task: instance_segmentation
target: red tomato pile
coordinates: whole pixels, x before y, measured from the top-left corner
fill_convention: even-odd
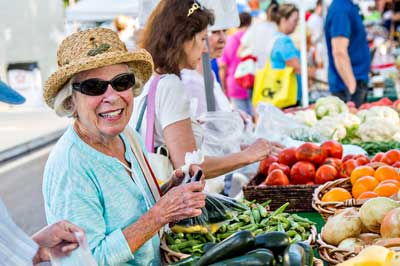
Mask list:
[[[368,157],[364,155],[346,156],[342,161],[343,152],[343,148],[341,144],[333,140],[329,140],[320,145],[313,143],[305,143],[297,148],[286,148],[280,153],[278,158],[270,156],[261,162],[259,168],[259,173],[266,177],[264,181],[259,185],[264,186],[279,185],[302,184],[312,185],[315,184],[320,184],[337,179],[350,176],[353,169],[357,166],[369,163]]]

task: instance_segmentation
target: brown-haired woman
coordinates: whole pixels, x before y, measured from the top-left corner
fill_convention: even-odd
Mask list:
[[[156,87],[155,99],[154,146],[166,145],[169,151],[171,161],[175,169],[184,165],[185,153],[193,151],[200,147],[202,137],[199,125],[191,118],[190,101],[186,98],[183,84],[180,78],[180,72],[183,68],[194,69],[200,61],[202,53],[206,51],[206,44],[207,26],[213,23],[214,17],[212,13],[198,2],[191,0],[162,0],[151,15],[146,25],[139,45],[149,51],[153,58],[156,72],[145,86],[135,105],[138,110],[134,112],[131,121],[132,126],[138,128],[137,124],[140,124],[139,130],[140,134],[148,139],[146,132],[147,126],[146,113],[143,117],[142,124],[138,123],[140,112],[143,108],[145,102],[151,100],[149,93],[150,87]],[[202,165],[206,177],[216,177],[251,163],[259,161],[271,154],[277,154],[281,149],[280,145],[261,139],[240,152],[221,157],[206,157]],[[153,82],[156,78],[160,80],[155,86]],[[152,147],[146,146],[151,151]]]

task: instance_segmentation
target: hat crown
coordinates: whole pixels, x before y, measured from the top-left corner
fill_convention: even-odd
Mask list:
[[[128,51],[125,45],[120,39],[116,32],[112,31],[111,29],[101,28],[92,29],[78,32],[73,34],[67,38],[61,43],[57,53],[57,61],[59,67],[66,66],[74,62],[92,58],[100,54],[108,53],[113,52],[119,52],[124,53]]]

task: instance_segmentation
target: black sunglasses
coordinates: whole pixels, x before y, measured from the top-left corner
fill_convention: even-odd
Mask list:
[[[111,85],[113,89],[119,92],[127,90],[131,88],[135,85],[135,77],[133,73],[123,73],[116,76],[108,81],[96,78],[88,79],[83,81],[79,83],[73,83],[72,88],[86,95],[93,96],[97,96],[101,95],[105,93],[109,84]]]

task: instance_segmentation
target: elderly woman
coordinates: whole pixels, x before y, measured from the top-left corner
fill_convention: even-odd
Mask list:
[[[137,99],[137,105],[131,121],[133,127],[140,125],[139,131],[142,136],[150,137],[146,134],[147,128],[154,126],[154,147],[166,145],[169,151],[171,161],[175,169],[184,165],[186,153],[194,151],[201,146],[202,135],[200,127],[196,122],[196,118],[191,116],[189,99],[185,94],[185,89],[181,77],[181,70],[186,69],[195,69],[200,62],[202,53],[206,51],[207,26],[215,21],[213,14],[196,1],[190,0],[162,0],[157,6],[150,16],[142,35],[139,45],[152,55],[155,65],[155,74],[145,86],[143,92]],[[202,164],[206,178],[219,176],[265,158],[271,154],[278,154],[283,146],[260,139],[242,151],[220,157],[207,156]],[[154,102],[155,116],[153,126],[145,119],[140,119],[143,108],[148,102]],[[155,95],[149,93],[150,89],[156,87]]]
[[[132,113],[134,96],[140,93],[141,85],[147,81],[152,73],[152,63],[151,56],[143,50],[128,52],[125,46],[119,39],[117,34],[110,30],[98,28],[79,32],[68,37],[61,44],[58,51],[58,70],[48,78],[44,90],[44,97],[48,105],[60,115],[71,115],[74,119],[74,123],[64,134],[51,152],[45,168],[43,188],[47,221],[52,223],[62,219],[67,219],[85,229],[89,246],[94,257],[99,265],[160,265],[159,245],[160,241],[158,233],[163,226],[171,222],[200,215],[201,209],[205,204],[204,181],[177,186],[183,177],[182,171],[177,171],[163,188],[172,188],[160,199],[160,192],[147,162],[142,143],[126,127]],[[63,265],[79,265],[80,256],[79,252],[73,252],[69,258],[63,259]]]

